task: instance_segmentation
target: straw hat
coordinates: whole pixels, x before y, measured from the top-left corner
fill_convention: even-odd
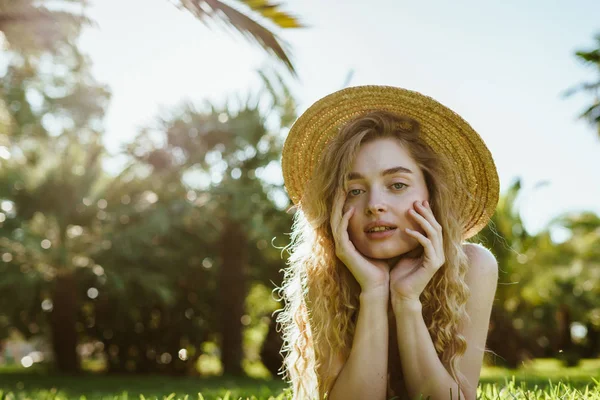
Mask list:
[[[293,203],[297,204],[301,201],[303,191],[320,159],[324,147],[339,131],[342,126],[349,121],[373,111],[382,110],[396,114],[411,117],[420,123],[421,136],[434,152],[446,156],[453,164],[449,176],[455,183],[456,192],[454,196],[464,217],[464,238],[469,238],[481,230],[488,222],[495,210],[499,195],[499,180],[492,156],[481,138],[466,121],[453,111],[431,98],[420,93],[396,87],[382,86],[359,86],[344,89],[333,93],[319,100],[306,110],[293,125],[286,139],[282,154],[282,168],[286,189]]]

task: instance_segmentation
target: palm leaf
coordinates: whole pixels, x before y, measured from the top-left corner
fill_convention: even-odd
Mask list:
[[[576,93],[581,92],[590,92],[594,94],[597,93],[600,88],[600,81],[596,82],[585,82],[578,85],[572,87],[562,92],[561,95],[563,98],[569,97]]]
[[[596,65],[600,68],[600,33],[596,35],[595,39],[597,43],[597,48],[590,50],[580,50],[575,53],[578,58],[586,63],[598,64]]]
[[[596,64],[600,64],[600,49],[594,49],[596,50],[588,51],[589,52],[582,51],[578,51],[575,53],[577,57],[586,63]]]
[[[590,93],[594,96],[594,100],[579,117],[588,121],[597,128],[598,134],[600,138],[600,102],[599,98],[600,80],[595,82],[584,82],[576,86],[574,86],[566,90],[562,93],[562,97],[568,97],[579,92],[585,92]],[[600,33],[596,35],[595,39],[597,43],[597,48],[590,50],[580,50],[575,53],[576,57],[587,65],[595,67],[596,71],[600,73]]]
[[[278,36],[262,25],[247,15],[231,6],[219,0],[180,0],[182,7],[188,10],[198,19],[203,20],[207,17],[214,18],[220,18],[232,27],[248,38],[256,41],[264,49],[273,54],[286,65],[290,72],[295,75],[295,70],[289,56],[289,49],[284,49],[285,45]],[[260,1],[254,0],[249,2],[243,1],[251,10],[267,19],[273,23],[283,28],[296,28],[302,25],[292,16],[278,9],[278,5],[271,4],[267,1]]]
[[[280,8],[280,4],[274,4],[267,0],[239,0],[253,11],[258,13],[262,16],[278,26],[282,28],[300,28],[304,26],[300,24],[297,18],[290,14],[281,10]]]
[[[597,101],[586,109],[580,116],[580,118],[588,120],[588,121],[592,124],[600,123],[600,101],[597,100]]]

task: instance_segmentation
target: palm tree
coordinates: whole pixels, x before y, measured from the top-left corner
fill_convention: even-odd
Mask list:
[[[96,218],[92,210],[82,206],[81,199],[89,195],[92,185],[96,184],[100,169],[100,158],[102,147],[98,143],[83,145],[73,142],[65,148],[41,151],[38,166],[32,167],[30,163],[24,165],[16,160],[10,159],[2,165],[3,173],[0,177],[7,183],[0,192],[0,197],[15,204],[15,220],[13,224],[18,225],[17,229],[7,228],[0,243],[0,250],[12,254],[15,265],[0,281],[1,290],[8,302],[2,302],[0,306],[4,311],[22,307],[28,311],[20,317],[39,322],[39,307],[43,299],[46,303],[47,319],[41,324],[49,326],[51,342],[56,365],[59,371],[73,373],[79,371],[79,362],[76,351],[78,337],[76,326],[79,298],[76,277],[77,264],[73,261],[77,255],[74,243],[80,238],[74,237],[73,228],[86,232],[91,231]],[[24,282],[34,299],[30,307],[25,307],[31,300],[22,303],[12,294],[19,290]],[[26,326],[22,329],[26,336],[30,328]],[[41,293],[49,293],[47,297]]]
[[[487,345],[494,353],[502,358],[504,364],[515,368],[519,361],[519,348],[521,340],[521,334],[513,325],[513,312],[519,304],[521,286],[513,283],[513,276],[519,265],[515,261],[515,254],[525,252],[530,237],[524,227],[516,204],[521,190],[521,182],[517,179],[500,198],[495,212],[489,224],[477,235],[472,239],[476,242],[480,242],[491,249],[498,261],[500,271],[495,303],[492,312]]]
[[[14,255],[13,260],[29,265],[29,269],[20,270],[22,280],[29,281],[37,277],[36,285],[38,292],[42,289],[49,293],[52,307],[48,320],[57,367],[62,371],[75,372],[79,369],[76,351],[77,337],[75,322],[77,311],[77,291],[69,229],[75,226],[85,229],[95,221],[94,215],[82,209],[81,200],[90,194],[93,186],[102,174],[100,163],[103,150],[98,122],[102,116],[110,95],[106,88],[96,83],[90,75],[85,59],[72,44],[66,43],[52,59],[55,64],[67,66],[67,73],[63,76],[39,72],[35,65],[35,60],[24,57],[22,62],[10,63],[0,83],[0,102],[8,105],[10,112],[5,124],[6,129],[0,132],[0,141],[10,152],[0,165],[1,174],[0,198],[14,203],[16,229],[10,229],[4,237],[3,246]],[[35,105],[27,95],[33,92],[38,94],[39,100]],[[55,124],[44,124],[44,119],[55,119]],[[14,235],[17,230],[24,234]]]
[[[571,236],[568,240],[556,246],[559,253],[567,254],[571,261],[567,273],[557,279],[557,283],[568,289],[561,291],[555,301],[561,305],[566,323],[559,332],[566,349],[573,345],[570,339],[570,323],[571,318],[586,324],[587,330],[586,343],[581,352],[581,357],[590,358],[596,357],[600,347],[600,331],[594,322],[594,316],[600,308],[598,282],[600,278],[600,216],[590,211],[586,212],[572,212],[557,217],[549,224],[549,228],[558,226],[568,230]]]
[[[563,92],[563,96],[567,97],[578,92],[584,92],[588,93],[592,96],[593,100],[591,105],[587,107],[580,117],[584,119],[597,128],[598,137],[600,138],[600,55],[600,33],[595,36],[596,45],[594,49],[580,50],[575,53],[576,57],[586,65],[591,66],[598,74],[598,79],[590,82],[584,82]]]
[[[535,235],[529,234],[525,229],[518,210],[518,199],[522,197],[520,181],[516,181],[501,197],[491,223],[474,238],[490,248],[498,260],[500,272],[495,304],[492,312],[487,345],[500,359],[500,363],[513,368],[517,367],[524,357],[536,357],[559,356],[571,365],[579,360],[578,354],[585,351],[593,357],[598,347],[598,332],[593,323],[594,310],[598,308],[596,284],[599,274],[600,256],[599,245],[600,219],[594,213],[568,214],[555,218],[546,229]],[[588,342],[586,350],[578,350],[573,342],[570,331],[572,321],[580,321],[588,325]],[[572,236],[567,241],[558,244],[553,241],[550,232],[554,226],[569,230]]]
[[[128,154],[135,160],[151,165],[155,175],[170,174],[172,181],[199,174],[209,177],[216,174],[222,177],[202,190],[207,198],[204,208],[211,211],[205,215],[214,227],[211,231],[218,236],[212,244],[218,272],[218,309],[220,348],[224,374],[235,376],[242,375],[242,317],[246,311],[245,302],[250,282],[254,279],[263,281],[272,278],[278,280],[275,273],[284,265],[269,258],[267,248],[256,248],[259,241],[272,238],[275,232],[281,232],[286,222],[291,223],[283,211],[278,211],[270,197],[277,192],[284,193],[279,185],[266,183],[256,177],[270,164],[278,162],[283,142],[280,132],[288,128],[295,117],[296,104],[280,76],[276,82],[262,74],[267,94],[243,100],[235,110],[228,106],[210,106],[210,110],[202,111],[187,103],[173,113],[175,117],[162,120],[158,131],[143,130],[129,147]],[[151,134],[159,134],[165,138],[163,147],[152,146]],[[278,126],[272,130],[266,123],[267,118]],[[260,104],[268,99],[271,104],[263,110]],[[258,273],[256,269],[271,271]]]
[[[52,235],[52,250],[43,254],[44,258],[40,263],[50,274],[43,277],[50,281],[53,308],[50,323],[58,366],[62,371],[78,371],[78,362],[75,351],[77,340],[75,321],[77,309],[76,282],[68,232],[69,227],[77,226],[85,230],[94,225],[96,215],[81,211],[81,199],[95,197],[92,187],[100,179],[99,163],[103,150],[100,144],[98,127],[109,97],[108,91],[93,81],[86,66],[86,58],[79,53],[74,43],[83,24],[91,22],[86,17],[72,10],[74,4],[85,5],[85,0],[62,1],[69,6],[59,10],[47,6],[49,2],[29,0],[10,2],[0,0],[0,30],[8,46],[8,52],[18,61],[9,67],[0,84],[0,144],[21,157],[27,168],[19,168],[16,159],[11,159],[14,169],[4,169],[5,173],[12,172],[13,180],[2,180],[0,199],[7,199],[17,205],[18,221],[26,228],[31,221],[41,214],[45,222],[43,230]],[[265,49],[273,53],[294,73],[292,63],[276,35],[237,9],[217,0],[196,1],[182,0],[179,5],[200,19],[217,18],[257,41]],[[240,138],[215,130],[213,136],[217,141],[228,140],[230,146],[235,146],[238,139],[248,140],[255,147],[260,137],[243,138],[244,134],[259,135],[260,129],[248,132],[248,121],[263,126],[258,104],[250,104],[229,121],[227,132],[240,134]],[[295,18],[279,10],[279,6],[266,1],[240,1],[239,5],[284,29],[301,26]],[[226,367],[235,374],[239,364],[239,327],[234,324],[235,313],[223,313],[224,347],[228,353],[225,358]],[[52,63],[68,65],[70,70],[64,77],[42,76],[38,70],[41,55],[50,54]],[[234,258],[223,244],[224,271],[237,268],[244,278],[246,260],[251,254],[236,254]],[[271,137],[267,154],[256,150],[252,162],[259,164],[267,159],[277,159],[279,152],[275,138]],[[49,133],[41,118],[58,114],[60,121],[68,121],[57,136]],[[30,104],[27,88],[41,95],[42,104],[35,107]],[[8,250],[21,249],[20,237],[5,244]],[[237,312],[243,305],[243,294],[236,293],[233,303]],[[238,243],[246,242],[258,233],[251,229],[245,237],[236,237]],[[163,151],[152,152],[150,163],[160,162]],[[218,127],[221,123],[214,113],[206,125]],[[224,227],[234,231],[237,221],[224,219]],[[289,113],[296,108],[290,103],[280,104]],[[291,117],[282,115],[282,126],[290,123]],[[39,239],[34,250],[26,254],[38,255]],[[253,170],[258,166],[239,165],[242,172],[246,167]],[[63,97],[56,97],[56,88],[65,93]],[[256,207],[250,224],[256,224]],[[224,199],[231,197],[226,189],[222,194]],[[228,326],[233,326],[235,330],[231,335]],[[23,181],[33,180],[23,188]],[[228,275],[224,273],[222,280],[226,283]],[[237,285],[243,288],[245,280]],[[11,283],[5,279],[0,284]],[[237,182],[230,182],[233,189]],[[236,197],[233,202],[242,200]]]
[[[20,0],[16,2],[0,2],[0,28],[11,48],[22,53],[37,54],[44,51],[56,52],[61,44],[69,41],[78,35],[82,26],[91,22],[83,13],[86,0],[76,0],[62,1],[70,7],[59,9],[48,7],[46,1]],[[280,29],[299,28],[303,26],[296,17],[282,10],[279,4],[266,0],[234,0],[227,2],[220,0],[176,0],[175,4],[178,8],[186,10],[205,23],[209,20],[217,20],[235,29],[247,38],[255,41],[266,51],[273,55],[286,66],[291,73],[295,73],[288,46],[270,29],[261,24],[260,19]],[[74,3],[82,7],[80,13],[69,11]]]

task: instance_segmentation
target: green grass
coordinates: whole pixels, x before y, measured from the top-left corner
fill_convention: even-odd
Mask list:
[[[278,380],[250,378],[238,379],[223,377],[182,378],[159,376],[107,376],[87,374],[79,376],[58,376],[45,374],[42,370],[16,370],[0,369],[0,400],[35,399],[57,400],[72,399],[86,400],[95,399],[126,400],[158,399],[163,400],[185,399],[189,400],[204,399],[208,400],[269,399],[283,400],[290,398],[285,394],[286,385]],[[517,371],[491,367],[484,368],[479,389],[479,398],[487,400],[506,399],[547,400],[551,399],[572,400],[581,399],[600,400],[600,360],[586,360],[577,368],[563,368],[557,360],[537,360],[522,366]]]
[[[122,400],[143,398],[147,399],[180,398],[198,399],[200,392],[205,400],[223,398],[229,393],[229,399],[247,398],[253,395],[260,399],[267,399],[271,396],[276,396],[282,393],[286,386],[283,382],[275,380],[264,380],[248,378],[241,378],[233,379],[225,377],[194,378],[190,377],[144,376],[100,376],[94,375],[64,376],[39,375],[27,373],[12,373],[0,375],[0,391],[4,391],[5,397],[0,396],[0,400],[11,399],[6,394],[10,392],[14,393],[15,399],[38,398],[59,400],[64,399],[98,399],[111,399],[115,398]]]
[[[511,370],[495,367],[484,367],[481,374],[480,383],[493,383],[500,384],[505,383],[506,378],[514,376],[518,383],[523,382],[527,383],[527,388],[542,387],[549,387],[548,381],[550,380],[555,383],[562,382],[567,384],[571,387],[581,390],[590,385],[595,385],[593,378],[600,378],[600,359],[582,360],[578,366],[569,368],[563,367],[560,361],[555,359],[537,359],[533,361],[525,363],[517,370]]]
[[[569,382],[547,380],[541,384],[534,384],[533,382],[523,381],[518,382],[514,376],[509,380],[507,378],[503,384],[493,383],[481,383],[478,389],[478,399],[485,400],[506,400],[510,399],[539,400],[552,400],[556,399],[565,400],[600,400],[600,381],[594,378],[590,378],[592,382],[587,384],[580,388],[574,386]]]

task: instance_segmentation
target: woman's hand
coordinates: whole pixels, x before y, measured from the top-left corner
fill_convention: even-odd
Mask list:
[[[442,228],[435,218],[428,202],[415,202],[414,209],[409,210],[409,214],[417,221],[424,230],[425,234],[407,228],[406,232],[417,240],[422,247],[403,256],[393,268],[390,273],[390,294],[393,304],[407,302],[419,302],[419,297],[428,283],[445,261],[443,243]]]
[[[354,212],[354,208],[350,208],[342,216],[346,193],[341,189],[334,199],[330,223],[335,243],[336,251],[336,256],[343,262],[353,275],[359,284],[362,292],[374,290],[383,290],[387,294],[389,290],[389,266],[385,260],[375,260],[366,257],[359,252],[349,238],[348,229],[348,224],[350,219]]]

